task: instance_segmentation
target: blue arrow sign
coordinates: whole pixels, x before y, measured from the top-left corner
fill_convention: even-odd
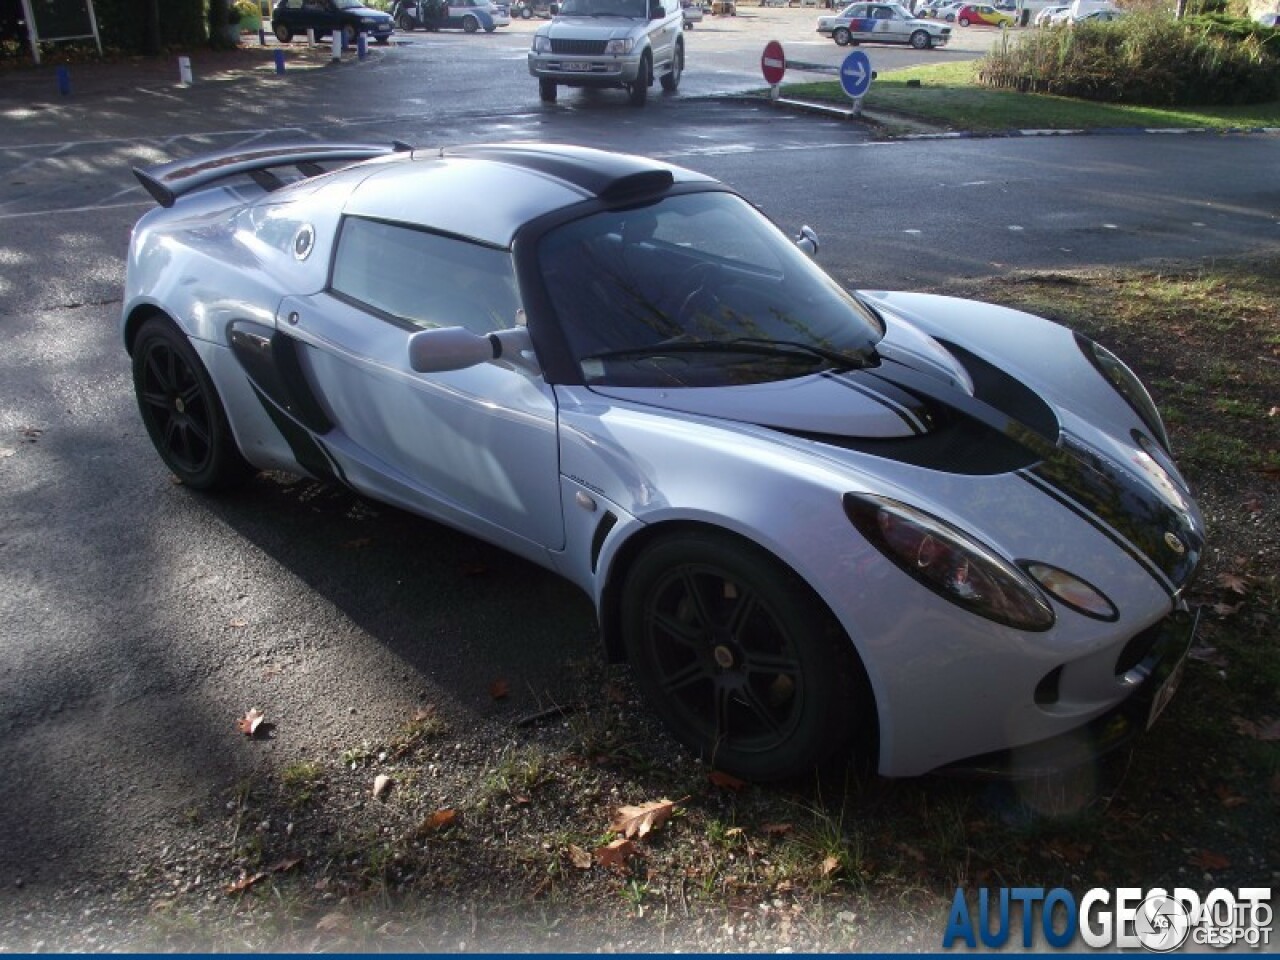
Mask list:
[[[872,78],[872,72],[869,59],[866,53],[861,51],[853,51],[843,61],[840,68],[840,80],[843,90],[852,98],[862,97],[868,91]]]

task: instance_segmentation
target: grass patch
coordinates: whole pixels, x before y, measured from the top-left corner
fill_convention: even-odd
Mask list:
[[[1259,127],[1280,127],[1280,101],[1244,106],[1217,106],[1162,108],[1086,101],[1057,96],[988,89],[978,85],[974,61],[928,65],[883,73],[873,82],[863,104],[867,110],[898,113],[953,130],[988,132],[1016,129],[1100,129],[1121,127],[1229,129]],[[783,84],[782,95],[789,98],[846,104],[850,101],[836,81]]]

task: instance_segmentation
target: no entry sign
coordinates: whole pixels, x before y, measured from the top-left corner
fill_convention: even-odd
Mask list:
[[[785,73],[786,64],[784,50],[779,41],[770,41],[764,49],[761,59],[761,67],[764,80],[771,85],[780,83]]]

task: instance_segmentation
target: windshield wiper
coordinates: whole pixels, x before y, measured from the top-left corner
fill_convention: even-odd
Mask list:
[[[807,343],[756,338],[734,338],[721,340],[677,341],[655,344],[650,346],[604,351],[586,356],[582,360],[619,360],[679,353],[713,353],[736,352],[754,355],[795,359],[804,358],[822,360],[839,369],[861,369],[878,365],[879,359],[872,350],[870,356],[848,354]]]

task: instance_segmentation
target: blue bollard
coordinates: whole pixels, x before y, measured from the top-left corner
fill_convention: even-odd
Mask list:
[[[285,72],[285,58],[283,50],[277,49],[274,53],[275,71],[277,75],[283,75]]]
[[[59,93],[64,96],[68,96],[71,92],[70,81],[70,75],[68,67],[59,65],[56,69],[56,80]]]
[[[367,58],[367,39],[366,35],[363,31],[358,34],[357,43],[358,59],[362,61]]]

